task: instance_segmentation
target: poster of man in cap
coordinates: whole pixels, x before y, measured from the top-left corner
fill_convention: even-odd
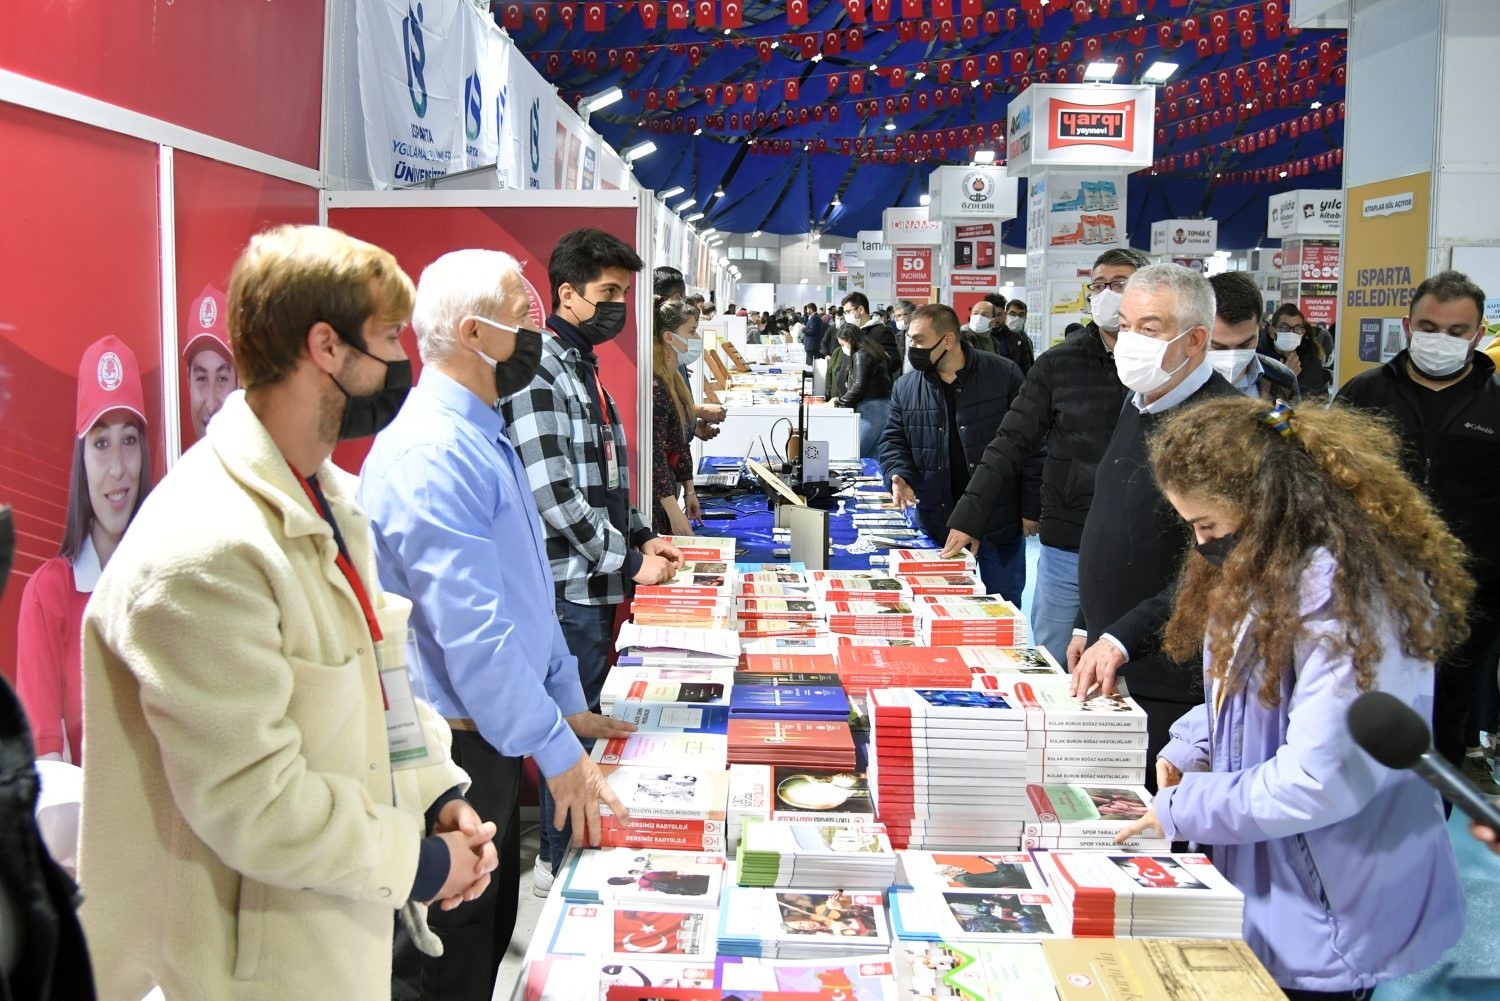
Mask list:
[[[225,293],[207,284],[192,305],[187,325],[183,329],[186,337],[182,354],[182,376],[186,383],[188,404],[182,423],[185,429],[191,425],[192,439],[184,438],[184,447],[204,437],[208,423],[222,406],[225,400],[239,385],[228,337],[224,313]]]

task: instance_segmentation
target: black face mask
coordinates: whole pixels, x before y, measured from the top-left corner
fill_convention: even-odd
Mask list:
[[[338,434],[339,440],[354,440],[373,436],[389,425],[399,411],[411,388],[413,380],[411,363],[407,360],[387,361],[371,354],[351,339],[341,334],[346,343],[360,353],[386,365],[386,376],[382,388],[371,394],[356,396],[349,393],[336,379],[330,376],[335,385],[347,399]]]
[[[542,354],[542,333],[525,328],[516,328],[515,346],[511,358],[495,365],[495,383],[498,396],[503,399],[529,386],[538,370]]]
[[[926,348],[913,346],[908,348],[908,358],[914,370],[921,372],[934,371],[942,357],[947,355],[947,348],[936,358],[932,357],[933,348]]]
[[[1196,552],[1216,567],[1221,567],[1238,540],[1234,534],[1230,534],[1195,545]]]
[[[610,341],[622,331],[626,320],[626,305],[621,302],[605,302],[593,303],[584,298],[583,301],[593,306],[595,310],[592,316],[578,324],[577,328],[590,345],[596,346]]]
[[[13,563],[15,548],[15,539],[12,512],[11,506],[0,507],[0,596],[4,593],[6,582]]]

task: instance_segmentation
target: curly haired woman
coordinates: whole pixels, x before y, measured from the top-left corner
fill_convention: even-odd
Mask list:
[[[1245,893],[1244,937],[1291,999],[1364,998],[1379,983],[1432,965],[1461,936],[1464,907],[1438,795],[1411,773],[1386,770],[1354,745],[1345,722],[1347,707],[1363,691],[1380,688],[1430,716],[1435,660],[1464,635],[1464,609],[1474,584],[1464,571],[1462,547],[1397,463],[1395,437],[1373,418],[1343,409],[1297,410],[1236,396],[1209,400],[1169,419],[1151,445],[1152,467],[1164,494],[1193,530],[1199,545],[1185,559],[1164,646],[1181,659],[1202,648],[1206,701],[1179,720],[1156,763],[1160,792],[1147,816],[1119,836],[1158,826],[1168,838],[1212,845],[1216,865]]]

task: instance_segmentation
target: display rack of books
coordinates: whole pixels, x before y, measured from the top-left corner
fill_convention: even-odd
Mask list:
[[[1027,622],[1012,602],[984,593],[971,555],[943,560],[932,550],[892,550],[888,564],[869,571],[807,571],[799,565],[734,565],[732,539],[675,539],[688,561],[666,585],[636,589],[601,699],[601,711],[637,725],[630,736],[597,741],[591,755],[632,817],[627,825],[605,811],[602,847],[574,851],[557,874],[515,995],[525,1001],[701,1001],[754,997],[766,1001],[904,1001],[910,999],[1081,1001],[1115,997],[1103,985],[1130,983],[1130,997],[1166,1001],[1235,1001],[1283,997],[1240,938],[1243,899],[1203,855],[1179,854],[1151,831],[1115,845],[1115,836],[1148,812],[1145,714],[1127,695],[1076,700],[1059,665],[1028,642]]]

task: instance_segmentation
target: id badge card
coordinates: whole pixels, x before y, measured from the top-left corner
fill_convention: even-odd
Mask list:
[[[610,490],[618,489],[620,483],[619,466],[612,426],[605,424],[603,445],[606,467],[606,488]]]
[[[417,710],[416,700],[405,656],[391,656],[393,644],[389,644],[384,652],[377,643],[376,652],[382,690],[385,701],[385,719],[390,763],[393,770],[424,766],[430,762],[432,755],[426,739],[426,733]],[[403,651],[412,658],[416,658],[415,635],[409,635]]]

